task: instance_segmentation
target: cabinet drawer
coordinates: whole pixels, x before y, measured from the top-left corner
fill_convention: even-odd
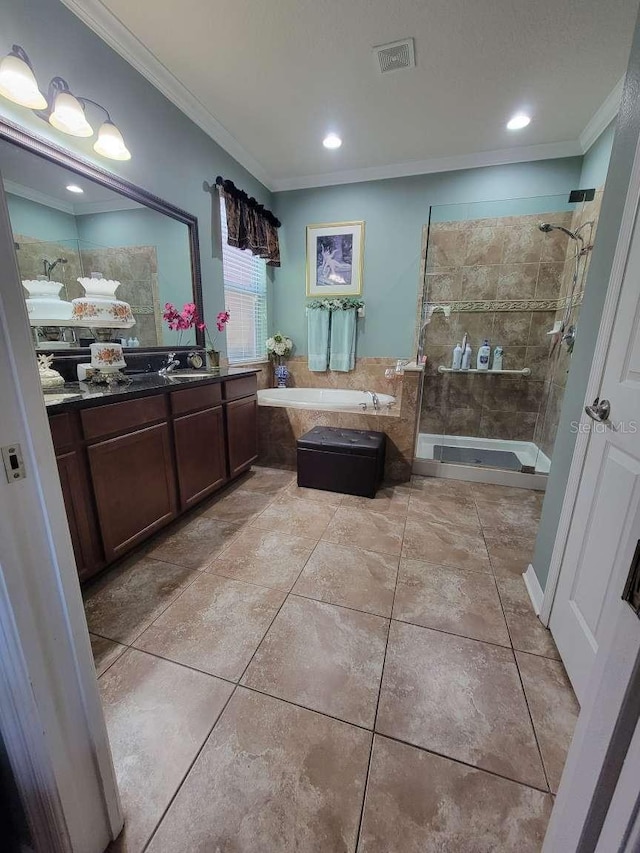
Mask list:
[[[167,415],[166,397],[163,393],[145,398],[101,406],[81,411],[82,426],[85,438],[89,440],[110,436],[166,419]]]
[[[243,377],[236,379],[228,380],[224,382],[224,399],[227,401],[233,400],[253,395],[257,393],[257,378],[255,374],[251,376]]]
[[[170,397],[172,414],[179,415],[202,409],[215,407],[221,403],[221,385],[218,383],[171,392]]]
[[[70,449],[74,445],[81,439],[80,427],[77,413],[69,412],[61,414],[49,416],[49,422],[54,448],[57,453],[63,452]]]

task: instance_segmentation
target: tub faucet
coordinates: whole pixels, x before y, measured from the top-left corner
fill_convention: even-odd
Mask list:
[[[365,393],[371,396],[372,400],[373,407],[375,411],[378,411],[380,406],[379,403],[379,399],[376,393],[371,391],[366,391]]]
[[[168,352],[167,355],[165,364],[162,366],[158,372],[161,376],[165,376],[173,371],[180,366],[180,361],[175,359],[175,352]]]

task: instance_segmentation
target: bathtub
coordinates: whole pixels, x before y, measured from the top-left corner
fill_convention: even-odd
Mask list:
[[[373,402],[370,394],[364,391],[340,389],[310,388],[276,388],[258,390],[258,405],[263,406],[315,410],[344,411],[364,410],[365,405],[367,411],[373,411]],[[396,398],[386,394],[378,394],[380,409],[389,409],[396,403]]]

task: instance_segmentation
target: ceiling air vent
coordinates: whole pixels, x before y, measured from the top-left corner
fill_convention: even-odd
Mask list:
[[[374,47],[373,50],[376,64],[381,73],[386,73],[401,69],[410,68],[415,66],[414,42],[412,38]]]

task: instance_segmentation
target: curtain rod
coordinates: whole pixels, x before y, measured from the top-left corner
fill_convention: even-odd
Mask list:
[[[277,228],[281,227],[281,222],[271,211],[267,209],[253,197],[249,197],[247,193],[242,190],[238,189],[232,181],[223,179],[220,175],[216,177],[215,185],[223,188],[224,192],[242,201],[264,217],[270,224]]]

